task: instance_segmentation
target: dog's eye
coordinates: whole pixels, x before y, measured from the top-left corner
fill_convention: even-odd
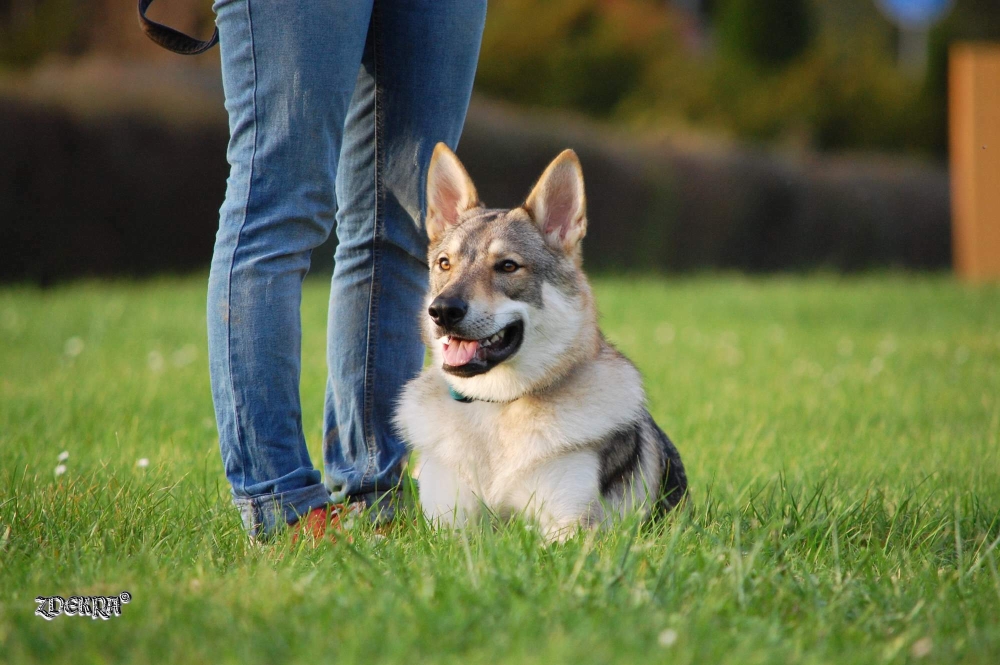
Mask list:
[[[518,270],[520,266],[514,261],[509,259],[501,262],[497,267],[502,271],[508,273],[512,273]]]
[[[449,259],[446,257],[441,257],[438,261],[438,266],[442,271],[446,271],[450,270],[451,265]]]

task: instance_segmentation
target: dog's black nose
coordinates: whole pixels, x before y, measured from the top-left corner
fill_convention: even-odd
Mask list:
[[[429,307],[428,312],[433,321],[438,325],[445,328],[453,326],[462,320],[466,314],[468,309],[467,303],[459,298],[451,297],[437,297]]]

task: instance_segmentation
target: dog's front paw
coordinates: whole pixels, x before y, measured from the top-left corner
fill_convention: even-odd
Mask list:
[[[433,526],[448,528],[463,528],[478,511],[479,502],[470,488],[462,481],[460,477],[444,465],[432,459],[428,459],[421,465],[419,477],[419,499],[424,516]]]

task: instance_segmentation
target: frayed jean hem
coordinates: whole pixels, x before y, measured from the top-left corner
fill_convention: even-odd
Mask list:
[[[313,509],[331,504],[330,494],[323,485],[313,485],[307,487],[280,493],[263,495],[255,497],[233,497],[233,503],[238,508],[244,525],[250,537],[255,540],[268,540],[288,525],[293,524]]]

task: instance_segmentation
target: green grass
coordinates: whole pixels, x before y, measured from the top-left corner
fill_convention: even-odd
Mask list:
[[[643,370],[653,415],[677,443],[689,470],[694,509],[656,526],[625,524],[606,534],[581,536],[546,548],[532,528],[515,523],[458,534],[431,531],[411,514],[384,538],[359,524],[351,541],[313,548],[279,542],[260,547],[248,545],[231,505],[218,456],[206,367],[202,279],[78,284],[45,291],[17,287],[0,289],[0,662],[437,662],[904,663],[1000,663],[1000,288],[961,286],[944,277],[886,276],[830,278],[599,279],[596,284],[605,331]],[[314,459],[319,459],[326,288],[309,281],[304,302],[303,416]],[[33,615],[35,595],[111,594],[125,589],[133,595],[121,618],[105,622],[70,616],[47,622]],[[54,475],[58,454],[68,450],[65,475]]]

